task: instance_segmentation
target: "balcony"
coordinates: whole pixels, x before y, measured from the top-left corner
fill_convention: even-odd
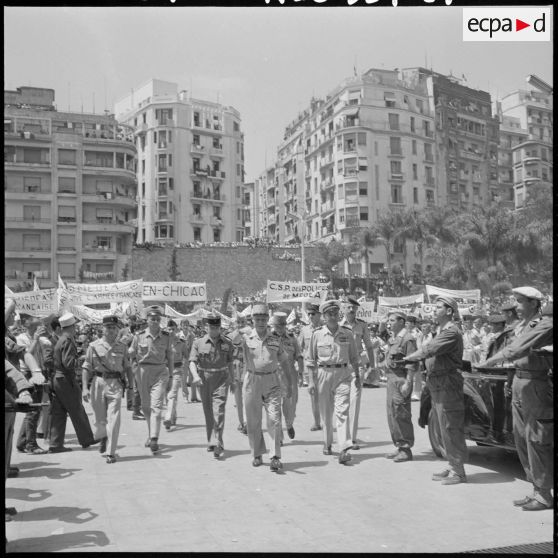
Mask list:
[[[5,223],[5,229],[43,229],[50,230],[52,225],[52,218],[41,218],[27,219],[22,217],[6,216],[4,217]]]
[[[211,216],[210,221],[210,226],[217,227],[224,227],[224,224],[222,218]]]
[[[194,176],[200,176],[205,177],[209,176],[210,170],[197,167],[194,167],[190,169],[190,174]]]
[[[5,190],[5,200],[23,200],[50,201],[52,196],[52,192],[42,192],[24,191],[21,189],[10,188],[10,189]]]
[[[522,162],[524,164],[535,164],[539,162],[541,160],[540,157],[531,155],[530,155],[523,157]]]
[[[201,214],[191,214],[190,217],[190,221],[193,223],[204,223],[204,220]]]
[[[391,173],[388,178],[389,181],[395,181],[400,182],[405,180],[404,174],[402,173]]]
[[[127,222],[119,219],[103,218],[99,218],[95,219],[87,219],[82,222],[82,228],[84,231],[99,232],[110,232],[133,233],[135,229],[135,226],[132,220]]]
[[[434,177],[426,177],[425,180],[425,186],[428,187],[432,188],[435,187],[435,181]]]
[[[147,123],[140,123],[136,128],[134,132],[135,135],[144,135],[146,134],[148,130],[148,127]]]
[[[354,177],[358,176],[358,168],[354,167],[356,168],[345,168],[343,171],[343,175],[345,178],[348,177]]]
[[[483,161],[484,157],[479,153],[475,152],[465,149],[460,149],[459,151],[459,155],[464,158],[467,158],[476,161]]]
[[[335,182],[331,180],[330,180],[322,182],[320,190],[321,189],[323,191],[327,191],[335,187]]]
[[[220,203],[225,203],[226,199],[226,194],[221,194],[217,195],[208,193],[203,193],[198,191],[190,192],[190,199],[198,201],[213,203],[222,204]]]
[[[75,217],[64,217],[58,216],[57,219],[57,224],[60,225],[68,225],[75,226],[77,221]]]
[[[13,247],[5,247],[5,258],[14,258],[18,259],[33,258],[50,258],[51,249],[50,247],[42,246],[36,246],[34,247],[23,247],[19,248]]]
[[[117,256],[116,250],[105,247],[98,247],[94,246],[92,247],[86,244],[82,249],[82,259],[95,260],[115,260]]]
[[[219,147],[210,147],[209,150],[209,156],[213,157],[224,158],[224,155],[222,145]]]
[[[205,147],[199,144],[192,144],[190,148],[190,152],[195,153],[201,153],[201,154],[205,153]]]
[[[388,157],[392,157],[403,158],[403,154],[401,149],[392,149],[388,155]]]

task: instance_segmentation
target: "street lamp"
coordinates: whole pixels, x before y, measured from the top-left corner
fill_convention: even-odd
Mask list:
[[[288,212],[287,215],[294,218],[298,218],[300,222],[300,226],[301,232],[300,236],[301,240],[301,280],[303,284],[305,281],[305,252],[304,248],[305,228],[305,219],[307,215],[307,211],[305,209],[302,214],[298,213]]]

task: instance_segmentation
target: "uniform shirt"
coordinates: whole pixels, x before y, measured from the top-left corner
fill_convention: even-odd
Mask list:
[[[355,341],[351,329],[344,326],[339,325],[333,334],[326,324],[315,330],[312,334],[308,354],[306,360],[308,367],[313,367],[334,364],[351,364],[355,370],[358,370],[360,363]]]
[[[186,361],[188,361],[192,345],[193,340],[193,336],[185,338],[179,336],[175,336],[172,346],[173,346],[174,357],[173,360],[175,369],[183,366]]]
[[[141,365],[166,365],[172,372],[174,354],[173,356],[172,342],[169,333],[161,329],[155,336],[150,333],[149,328],[136,335],[129,350],[129,354]]]
[[[367,327],[366,323],[356,318],[352,324],[347,321],[346,318],[343,318],[339,325],[349,328],[352,332],[355,340],[357,351],[360,353],[363,344],[369,353],[371,353],[373,348],[370,338],[369,331]]]
[[[392,361],[396,360],[400,360],[405,356],[417,351],[417,343],[412,333],[403,328],[398,334],[390,338],[387,343],[388,344],[388,348],[386,356],[386,371],[399,372],[406,372],[405,368],[410,371],[414,370],[417,365],[409,364],[397,364]]]
[[[11,364],[9,360],[5,359],[5,403],[11,402],[18,397],[21,392],[25,390],[32,390],[34,386],[28,382],[24,375],[15,367]]]
[[[301,351],[306,359],[309,350],[310,342],[311,338],[314,331],[323,325],[319,324],[316,326],[310,323],[310,324],[304,326],[301,330],[298,337],[298,343]]]
[[[302,358],[301,351],[297,340],[293,333],[286,333],[280,337],[283,343],[283,346],[288,357],[289,361],[292,366],[300,358]]]
[[[5,332],[5,356],[8,361],[17,369],[19,368],[19,364],[20,358],[22,358],[26,351],[26,347],[17,343],[16,338],[7,329]]]
[[[443,328],[439,328],[437,335],[425,346],[420,349],[415,360],[426,359],[425,364],[427,373],[435,375],[450,371],[455,371],[462,366],[463,346],[463,339],[458,327],[454,322],[450,321],[445,324]]]
[[[60,374],[73,378],[74,377],[78,362],[78,351],[74,339],[65,333],[62,333],[54,348],[54,362],[55,376],[60,376]]]
[[[90,344],[87,348],[82,367],[88,371],[92,371],[101,374],[109,372],[118,372],[122,374],[127,371],[130,367],[128,359],[127,348],[124,342],[116,340],[112,345],[103,339],[98,339]]]
[[[266,373],[270,373],[276,371],[279,367],[280,363],[288,364],[288,357],[283,346],[281,338],[273,332],[267,331],[263,338],[260,338],[255,328],[251,332],[247,334],[243,340],[243,352],[246,369],[251,372]]]
[[[227,338],[221,334],[214,340],[207,334],[202,337],[194,340],[190,353],[189,360],[196,363],[199,371],[205,369],[212,369],[227,368],[232,361],[233,355],[233,343]]]

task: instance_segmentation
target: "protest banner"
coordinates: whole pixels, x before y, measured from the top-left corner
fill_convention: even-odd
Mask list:
[[[267,290],[266,295],[267,303],[296,302],[312,302],[318,305],[326,299],[329,287],[329,283],[315,283],[287,282],[273,281],[267,280]]]
[[[359,307],[357,309],[356,318],[364,321],[368,323],[378,323],[383,316],[374,310],[375,306],[375,302],[373,301],[361,302]]]
[[[8,297],[15,300],[18,314],[28,314],[35,317],[44,317],[57,312],[57,289],[52,288],[35,291],[29,291],[25,292],[11,293]]]
[[[172,282],[144,282],[142,295],[144,302],[155,301],[167,302],[172,301],[205,302],[207,299],[207,294],[206,283]]]
[[[418,304],[422,304],[424,301],[424,293],[401,297],[388,297],[378,296],[378,306],[398,307],[405,306],[410,306]]]
[[[138,310],[142,308],[143,284],[143,280],[138,280],[114,283],[100,284],[89,284],[67,283],[66,288],[69,305],[82,305],[117,302],[125,302],[134,303]]]
[[[437,296],[448,296],[454,298],[458,303],[479,302],[481,297],[480,289],[464,290],[455,290],[445,289],[430,285],[425,285],[426,294],[428,298],[428,302],[433,302]]]

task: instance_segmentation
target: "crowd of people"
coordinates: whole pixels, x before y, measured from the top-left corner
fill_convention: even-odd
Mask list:
[[[107,314],[99,325],[82,323],[70,312],[41,319],[23,314],[16,325],[16,302],[7,298],[5,309],[6,435],[6,477],[17,476],[18,470],[10,464],[15,410],[26,411],[15,445],[18,453],[37,454],[73,451],[65,443],[66,422],[69,416],[82,449],[96,444],[109,465],[115,462],[124,399],[132,420],[146,421],[146,449],[157,455],[162,427],[170,433],[176,425],[179,393],[187,403],[201,402],[206,425],[207,449],[217,460],[226,457],[224,434],[225,410],[229,392],[234,395],[239,430],[247,436],[254,468],[262,465],[267,449],[261,422],[264,410],[271,442],[269,468],[281,472],[284,434],[295,439],[296,410],[302,390],[307,391],[313,418],[312,431],[323,431],[323,455],[333,455],[335,431],[338,464],[345,465],[351,460],[351,451],[359,451],[359,415],[363,385],[374,387],[386,386],[386,413],[394,450],[385,456],[397,463],[413,459],[414,434],[410,404],[428,392],[439,423],[448,466],[431,477],[445,486],[466,482],[465,465],[467,458],[464,430],[463,360],[480,367],[514,364],[515,375],[506,386],[512,398],[514,440],[533,493],[513,502],[527,511],[547,509],[553,506],[553,418],[551,360],[536,350],[553,343],[552,301],[543,306],[543,294],[533,287],[513,288],[514,298],[504,300],[487,315],[459,316],[457,301],[447,296],[438,296],[432,316],[424,319],[393,307],[379,323],[367,323],[356,318],[359,302],[355,297],[329,298],[320,305],[310,303],[290,315],[255,300],[248,316],[237,313],[226,327],[219,313],[211,313],[202,321],[166,319],[162,307],[148,306],[143,316],[120,317]],[[89,404],[93,413],[93,427],[84,406]]]

